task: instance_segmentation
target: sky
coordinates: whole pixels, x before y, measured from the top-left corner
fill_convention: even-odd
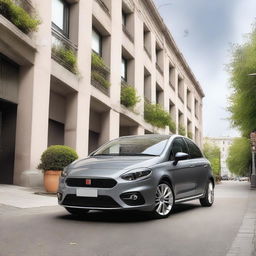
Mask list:
[[[231,93],[229,78],[227,67],[231,58],[231,44],[241,44],[246,40],[246,36],[252,29],[252,25],[256,20],[256,0],[155,0],[155,3],[165,23],[169,29],[177,44],[204,91],[205,95],[203,102],[203,135],[212,137],[239,136],[239,132],[231,127],[228,119],[230,115],[227,110],[228,104],[228,97]]]

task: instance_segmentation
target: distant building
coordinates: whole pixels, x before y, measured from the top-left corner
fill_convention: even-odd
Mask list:
[[[227,164],[226,160],[227,162],[228,153],[230,145],[233,143],[234,138],[230,137],[205,137],[204,139],[204,143],[208,143],[207,142],[215,145],[219,147],[220,148],[221,156],[220,155],[221,161],[221,176],[226,175],[230,176],[229,177],[233,176],[233,175],[228,168]]]

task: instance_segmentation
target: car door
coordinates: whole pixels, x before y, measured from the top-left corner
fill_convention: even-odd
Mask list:
[[[195,195],[195,187],[196,189],[195,178],[192,171],[191,173],[191,159],[181,160],[175,166],[173,163],[175,154],[178,152],[188,153],[188,149],[186,144],[182,137],[177,137],[179,138],[175,138],[171,146],[170,161],[170,175],[171,175],[174,188],[176,197],[176,199],[179,199],[192,196]]]
[[[203,194],[209,177],[208,176],[209,163],[203,156],[200,150],[195,143],[190,140],[186,138],[184,138],[188,147],[190,157],[191,169],[191,176],[192,174],[194,181],[195,179],[195,188],[196,194]]]

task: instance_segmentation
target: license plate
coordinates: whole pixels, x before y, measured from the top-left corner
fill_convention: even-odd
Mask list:
[[[96,197],[98,196],[98,192],[97,189],[93,189],[81,188],[77,188],[76,193],[77,196],[82,197]]]

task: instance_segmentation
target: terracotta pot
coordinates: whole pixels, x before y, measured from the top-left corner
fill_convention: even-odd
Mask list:
[[[44,186],[46,191],[49,192],[56,193],[58,189],[59,183],[59,178],[61,174],[62,171],[54,170],[48,170],[44,171]]]

